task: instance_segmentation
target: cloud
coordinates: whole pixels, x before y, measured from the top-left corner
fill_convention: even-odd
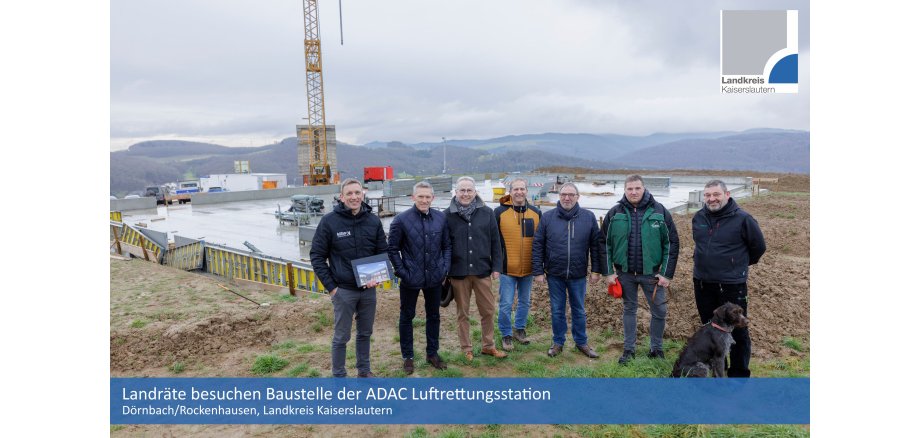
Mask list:
[[[441,138],[473,138],[541,132],[582,132],[635,134],[769,127],[808,129],[808,3],[791,1],[632,2],[523,0],[489,1],[420,0],[393,2],[349,0],[343,1],[344,45],[339,45],[338,3],[320,0],[327,124],[335,124],[340,140],[360,144],[376,140],[435,141]],[[111,4],[111,131],[113,149],[130,138],[163,136],[245,138],[252,135],[289,137],[305,115],[302,9],[299,2],[141,0]],[[800,94],[791,96],[727,96],[719,94],[719,9],[800,9]]]

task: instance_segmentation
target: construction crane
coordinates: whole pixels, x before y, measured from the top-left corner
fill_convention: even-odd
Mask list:
[[[334,128],[327,131],[325,119],[321,48],[317,0],[303,0],[305,37],[304,42],[307,108],[306,125],[297,125],[298,145],[298,167],[303,179],[303,185],[325,185],[338,182],[333,180],[333,170],[335,160],[334,143],[335,145]]]

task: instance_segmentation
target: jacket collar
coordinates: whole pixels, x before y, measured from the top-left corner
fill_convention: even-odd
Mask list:
[[[454,196],[451,201],[448,211],[451,213],[459,213],[459,203],[457,200],[456,196]],[[471,203],[475,209],[477,209],[485,206],[485,205],[478,193]]]
[[[367,214],[371,214],[372,209],[367,203],[362,201],[362,203],[357,215],[353,215],[351,211],[340,199],[336,204],[334,208],[334,212],[348,217],[352,217],[359,218]]]
[[[705,214],[711,217],[717,218],[726,217],[735,214],[736,211],[740,209],[740,208],[733,198],[729,198],[725,206],[719,210],[715,212],[710,211],[705,205],[703,207]]]
[[[518,212],[522,212],[526,211],[529,206],[529,203],[525,196],[525,202],[523,206],[517,206],[513,204],[512,198],[510,194],[502,197],[499,201],[501,205],[507,206],[512,208]]]
[[[567,211],[561,206],[561,202],[557,201],[557,208],[556,206],[557,213],[560,217],[568,221],[574,219],[578,214],[580,210],[580,205],[576,202],[574,206],[573,206],[571,210]]]
[[[655,202],[654,198],[651,193],[647,188],[644,193],[643,197],[635,207],[639,209],[643,209]],[[617,202],[628,209],[633,208],[633,206],[624,193],[623,197]]]

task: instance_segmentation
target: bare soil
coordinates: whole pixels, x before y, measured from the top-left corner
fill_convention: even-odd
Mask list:
[[[313,294],[291,300],[286,290],[267,290],[207,274],[186,272],[136,259],[126,261],[113,258],[110,264],[111,279],[110,362],[112,377],[155,377],[255,376],[253,365],[258,355],[275,354],[291,362],[275,376],[329,376],[332,306],[327,296]],[[755,361],[807,356],[809,343],[810,214],[808,193],[783,193],[739,201],[742,207],[756,217],[766,236],[768,252],[751,270],[749,312]],[[522,376],[515,366],[526,356],[546,365],[544,352],[552,342],[546,286],[535,284],[532,311],[531,346],[517,348],[507,361],[478,355],[477,323],[471,323],[477,355],[472,364],[460,359],[456,329],[455,307],[442,308],[441,349],[453,375],[471,377]],[[415,428],[409,426],[153,426],[113,426],[113,435],[200,436],[338,436],[342,435],[375,436],[405,435]],[[691,215],[674,216],[682,242],[677,274],[670,291],[666,338],[683,342],[700,325],[693,300]],[[590,340],[606,362],[615,361],[622,349],[622,300],[611,299],[601,285],[590,287],[586,302]],[[380,291],[371,350],[373,371],[381,377],[402,377],[397,328],[399,303],[397,291]],[[424,364],[424,306],[420,299],[415,334],[416,372],[412,377],[434,377],[447,375]],[[510,426],[502,428],[502,435],[571,435],[568,431],[554,427]],[[567,342],[566,352],[548,367],[589,365],[591,360],[571,350]],[[485,426],[426,426],[429,435],[459,429],[483,434]],[[640,341],[647,333],[649,315],[644,300],[640,298],[639,321]],[[785,337],[796,337],[806,348],[801,352],[782,345]],[[349,345],[348,374],[354,375],[354,337]],[[243,295],[262,306],[227,291],[221,285]],[[807,177],[793,186],[808,186]],[[472,318],[479,320],[473,303]]]

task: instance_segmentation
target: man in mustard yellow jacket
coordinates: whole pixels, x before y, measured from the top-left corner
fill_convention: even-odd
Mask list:
[[[513,350],[513,340],[525,345],[529,344],[525,329],[530,306],[531,287],[533,282],[531,259],[533,237],[541,217],[541,211],[536,207],[527,203],[527,180],[519,177],[511,181],[511,193],[501,198],[499,207],[495,209],[495,213],[501,238],[501,243],[504,260],[500,277],[499,296],[499,311],[498,322],[502,340],[502,348],[507,351]],[[518,296],[518,304],[514,320],[514,331],[512,332],[511,313],[516,291]]]

